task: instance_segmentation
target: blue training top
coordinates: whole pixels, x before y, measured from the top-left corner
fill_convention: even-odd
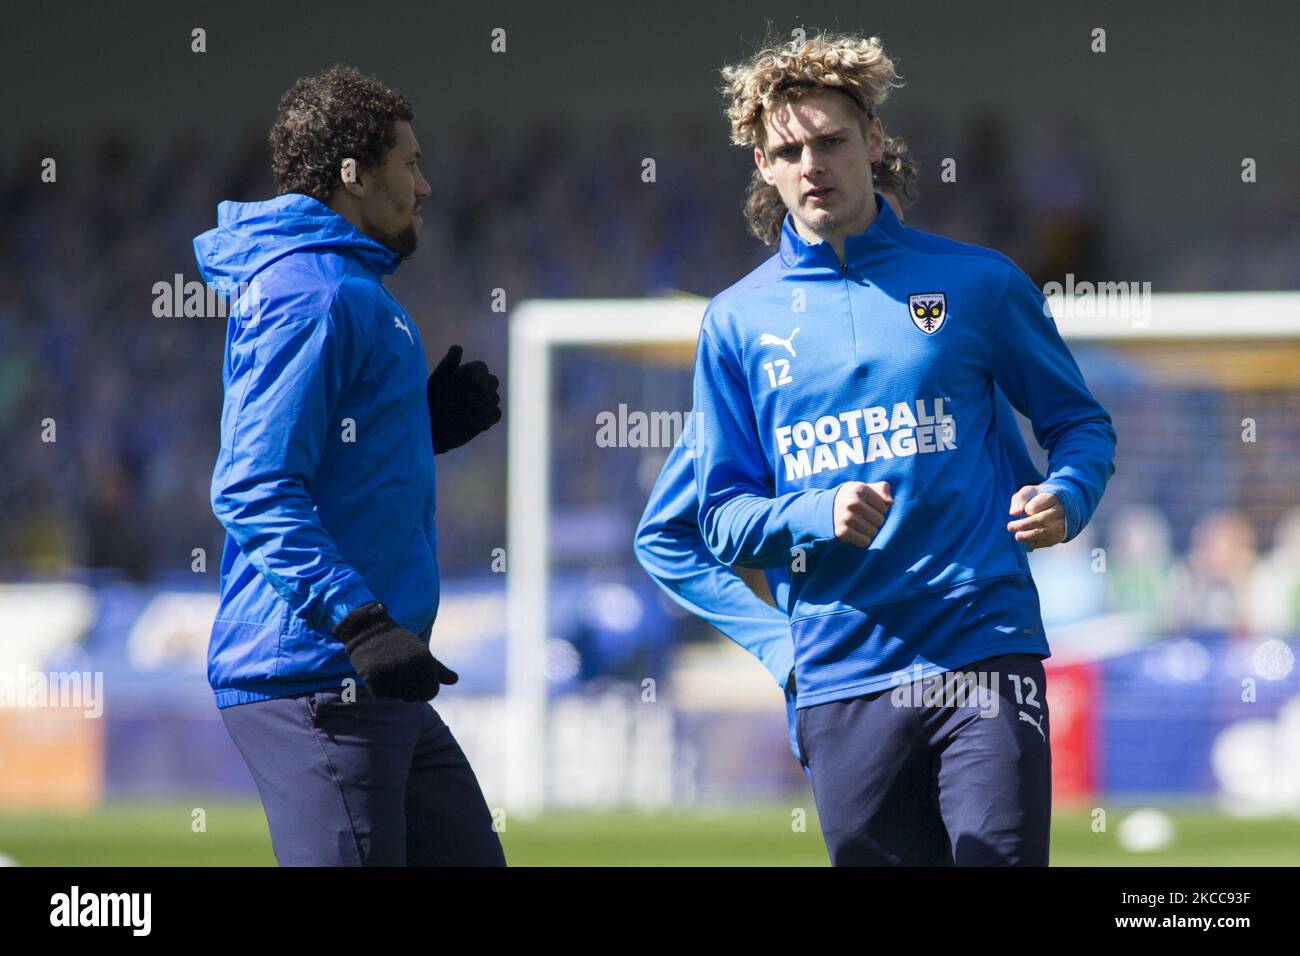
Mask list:
[[[661,471],[639,523],[635,540],[635,553],[641,565],[678,605],[707,621],[756,657],[785,692],[791,749],[797,759],[800,755],[794,727],[795,696],[786,689],[793,666],[793,648],[787,614],[759,599],[741,579],[714,557],[705,544],[697,522],[698,506],[693,463],[694,438],[688,431],[672,450]],[[1038,484],[1044,480],[1030,457],[1011,408],[999,389],[995,389],[997,426],[1018,486]],[[778,602],[789,596],[789,569],[783,566],[765,571],[770,589]],[[904,242],[920,248],[944,240],[903,226]]]
[[[1109,416],[1089,392],[1035,285],[1003,255],[905,228],[878,194],[877,217],[865,233],[848,237],[843,265],[827,243],[806,243],[786,216],[779,253],[708,304],[697,350],[694,393],[699,527],[712,554],[725,565],[796,568],[778,602],[790,612],[799,707],[868,693],[1003,653],[1049,653],[1024,546],[1006,530],[1010,498],[1020,485],[998,426],[997,388],[1032,422],[1036,438],[1050,455],[1046,488],[1057,495],[1066,512],[1068,541],[1090,520],[1113,469],[1115,435]],[[840,483],[888,480],[895,501],[870,548],[857,548],[834,539],[833,500]]]

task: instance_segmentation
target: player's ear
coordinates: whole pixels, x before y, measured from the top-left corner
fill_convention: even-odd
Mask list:
[[[757,144],[754,148],[754,160],[757,167],[765,182],[769,185],[775,185],[775,178],[768,162],[764,149]]]
[[[872,164],[878,163],[883,158],[884,152],[885,137],[879,117],[872,117],[867,128],[867,142],[869,149],[869,159]]]
[[[363,196],[366,188],[361,180],[361,171],[356,159],[348,156],[342,160],[339,167],[340,187],[346,190],[351,196]]]

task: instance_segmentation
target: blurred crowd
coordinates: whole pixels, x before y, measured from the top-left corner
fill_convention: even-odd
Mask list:
[[[1272,530],[1272,546],[1263,548],[1252,524],[1240,510],[1224,509],[1205,513],[1192,525],[1186,550],[1176,552],[1169,522],[1161,510],[1144,504],[1108,509],[1103,518],[1068,544],[1029,555],[1048,629],[1111,613],[1129,618],[1117,626],[1137,635],[1200,638],[1280,639],[1300,637],[1300,506],[1284,512]]]
[[[92,149],[64,151],[57,142],[30,142],[0,174],[0,431],[8,453],[0,477],[0,577],[107,567],[138,579],[191,571],[199,547],[214,574],[224,533],[210,512],[209,485],[218,445],[225,318],[156,317],[154,284],[197,280],[191,239],[214,224],[218,201],[268,199],[273,193],[264,129],[253,129],[227,146],[181,137],[163,151],[141,149],[125,132],[107,132]],[[751,159],[726,144],[723,126],[680,123],[668,138],[633,123],[576,141],[562,127],[540,123],[505,140],[473,125],[453,127],[438,139],[417,122],[432,190],[418,252],[387,282],[422,328],[432,366],[454,342],[505,377],[508,312],[493,311],[495,290],[504,290],[506,309],[532,297],[633,297],[679,291],[710,296],[739,278],[769,253],[744,233],[740,212]],[[923,171],[918,203],[907,211],[909,224],[1006,251],[1040,284],[1072,271],[1078,279],[1107,276],[1115,239],[1104,229],[1107,171],[1067,128],[1039,143],[1019,143],[995,118],[975,117],[965,134],[961,189],[943,188],[926,139],[907,137]],[[1182,539],[1157,529],[1185,516],[1148,509],[1112,532],[1115,561],[1106,606],[1150,605],[1163,622],[1248,620],[1259,604],[1246,596],[1263,576],[1300,564],[1300,520],[1268,527],[1225,511]],[[484,570],[505,538],[505,427],[439,460],[439,533],[447,572]],[[1158,288],[1283,287],[1294,284],[1300,237],[1295,220],[1260,223],[1250,243],[1217,243],[1215,257],[1251,259],[1239,269],[1201,269],[1199,246],[1170,247],[1168,260],[1144,267]],[[664,381],[686,402],[680,371],[629,361],[561,364],[555,413],[581,417],[624,400],[634,407],[663,407]],[[628,500],[618,506],[635,521],[654,471],[644,455],[603,455],[590,428],[560,429],[561,454],[571,475],[556,496],[593,519],[617,472],[624,470]],[[56,183],[40,181],[45,156],[58,158]],[[1299,601],[1292,586],[1287,620],[1294,626]],[[655,159],[653,181],[645,181],[646,157]],[[631,561],[630,545],[618,549],[617,560]],[[1263,556],[1254,536],[1269,536]]]

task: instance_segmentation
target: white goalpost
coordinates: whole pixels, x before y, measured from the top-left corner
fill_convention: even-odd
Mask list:
[[[540,812],[545,803],[547,698],[546,651],[549,604],[549,522],[551,442],[551,375],[554,348],[577,345],[622,345],[693,342],[698,335],[704,307],[702,298],[627,300],[539,300],[522,302],[510,317],[509,338],[507,558],[507,656],[506,679],[507,727],[505,792],[511,812],[526,816]]]
[[[568,347],[694,345],[707,300],[694,297],[621,300],[532,300],[521,303],[512,313],[509,326],[508,415],[506,733],[503,768],[506,803],[511,813],[526,817],[539,813],[547,806],[547,753],[548,693],[546,667],[550,585],[549,534],[552,421],[552,371],[556,349]],[[1100,290],[1092,296],[1076,294],[1051,300],[1058,327],[1067,341],[1151,342],[1180,340],[1300,338],[1300,292],[1139,294],[1140,315],[1117,305]]]

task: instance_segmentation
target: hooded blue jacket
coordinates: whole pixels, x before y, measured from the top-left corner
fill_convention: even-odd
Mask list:
[[[427,640],[440,602],[435,526],[435,470],[426,393],[427,364],[418,329],[381,281],[398,267],[399,255],[371,239],[317,199],[288,193],[266,202],[219,204],[218,226],[193,240],[200,273],[207,283],[237,297],[228,317],[220,450],[210,487],[213,511],[227,531],[221,563],[219,608],[211,635],[207,673],[219,708],[337,686],[346,678],[359,680],[332,628],[353,609],[380,599],[396,622]]]
[[[718,562],[706,545],[698,524],[699,501],[693,464],[693,416],[688,416],[683,438],[674,446],[653,488],[635,535],[635,553],[642,567],[678,605],[705,620],[757,658],[784,691],[792,753],[800,758],[794,719],[796,696],[786,689],[795,661],[788,614],[762,601],[736,574]],[[1032,460],[1017,425],[1014,412],[1001,390],[996,388],[996,428],[1011,465],[1017,487],[1042,483],[1045,479]],[[779,606],[789,598],[790,571],[785,565],[765,570],[769,588]],[[941,248],[948,241],[901,225],[899,236],[905,244],[915,248]]]
[[[1032,282],[1000,253],[905,229],[877,194],[877,218],[865,233],[847,238],[843,265],[827,243],[807,244],[786,217],[779,253],[708,304],[697,351],[694,398],[699,438],[694,460],[699,500],[698,523],[710,551],[722,563],[768,568],[788,566],[797,547],[805,553],[806,569],[788,575],[788,591],[776,599],[790,614],[799,707],[865,694],[1001,653],[1049,653],[1024,547],[1006,530],[1008,503],[1022,481],[999,431],[998,388],[1032,421],[1038,443],[1050,451],[1046,489],[1055,492],[1065,509],[1068,541],[1088,522],[1112,473],[1115,437],[1109,416],[1091,395]],[[889,480],[894,501],[880,532],[867,550],[834,539],[833,500],[840,483]]]

